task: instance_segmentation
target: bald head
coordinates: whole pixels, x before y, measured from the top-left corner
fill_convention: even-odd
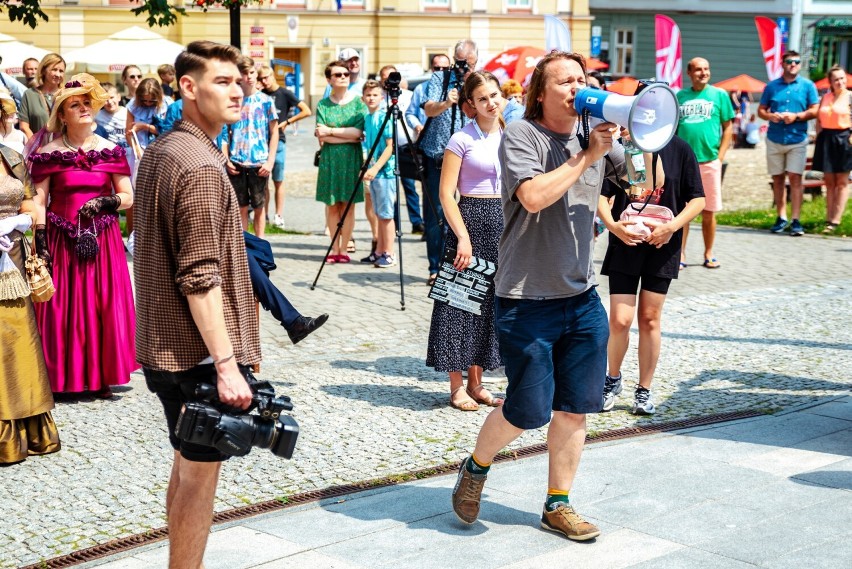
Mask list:
[[[710,71],[710,63],[704,58],[697,57],[690,60],[687,65],[687,73],[692,82],[692,89],[695,91],[699,91],[703,90],[709,82],[711,76]]]

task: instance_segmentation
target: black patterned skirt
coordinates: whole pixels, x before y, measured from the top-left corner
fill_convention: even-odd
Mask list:
[[[486,297],[479,316],[437,301],[434,303],[428,344],[426,365],[440,372],[463,371],[474,365],[489,370],[502,366],[496,335],[494,313],[494,296],[493,289]],[[497,263],[499,242],[503,229],[503,218],[501,200],[494,198],[477,198],[461,197],[458,206],[471,240],[473,256]],[[457,245],[457,238],[450,229],[446,239],[446,247],[454,249]]]

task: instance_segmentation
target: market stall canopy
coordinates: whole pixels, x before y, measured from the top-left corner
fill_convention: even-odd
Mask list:
[[[825,78],[819,80],[815,82],[815,85],[818,90],[827,90],[831,89],[828,77],[823,77]],[[847,84],[847,88],[852,89],[852,75],[846,74]]]
[[[77,50],[71,51],[64,56],[69,67],[75,67],[77,72],[85,71],[91,73],[120,73],[127,65],[133,65],[141,69],[143,73],[154,73],[159,65],[166,63],[173,64],[178,54],[185,49],[183,45],[167,40],[155,32],[137,26],[133,26],[113,34],[106,39]]]
[[[746,74],[742,74],[735,77],[724,80],[714,84],[714,86],[728,91],[742,91],[750,93],[761,93],[765,88],[767,84]]]
[[[586,58],[586,65],[587,71],[596,70],[607,69],[610,65],[598,59],[594,58]]]
[[[623,77],[615,81],[606,85],[607,92],[608,91],[628,96],[633,96],[640,81],[632,77]]]
[[[536,64],[546,54],[543,49],[527,46],[520,46],[502,52],[493,58],[484,65],[483,69],[492,72],[501,84],[509,79],[513,79],[526,86]]]
[[[0,57],[2,57],[2,63],[0,63],[0,70],[10,75],[17,76],[22,74],[22,65],[23,61],[29,58],[34,58],[40,61],[49,51],[19,41],[14,37],[0,33]]]

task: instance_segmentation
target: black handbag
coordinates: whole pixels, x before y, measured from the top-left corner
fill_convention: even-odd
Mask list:
[[[400,176],[403,178],[418,180],[420,179],[420,174],[414,158],[412,155],[412,147],[422,168],[424,163],[425,155],[423,151],[415,144],[406,144],[398,148],[399,158],[399,164]]]
[[[318,168],[320,163],[321,149],[316,151],[314,158],[313,165]]]

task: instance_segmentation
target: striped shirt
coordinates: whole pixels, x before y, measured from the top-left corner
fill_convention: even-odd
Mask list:
[[[249,365],[260,362],[259,330],[236,197],[225,171],[225,158],[201,129],[189,121],[179,121],[174,129],[148,146],[139,165],[134,201],[135,223],[134,276],[136,292],[137,326],[136,340],[137,360],[147,368],[170,371],[182,371],[194,367],[210,355],[191,315],[186,296],[203,293],[221,286],[226,327],[238,364]]]

